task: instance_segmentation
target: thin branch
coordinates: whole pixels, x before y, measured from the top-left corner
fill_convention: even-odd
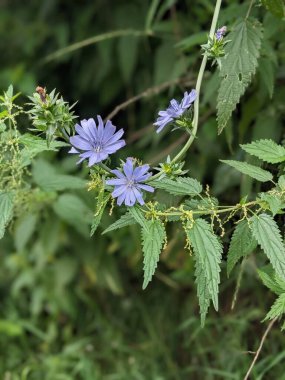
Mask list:
[[[249,16],[253,5],[255,1],[256,0],[251,0],[247,13],[245,19],[247,20]]]
[[[151,96],[159,94],[159,93],[173,85],[180,84],[189,85],[194,84],[194,81],[184,77],[185,78],[178,78],[174,80],[165,82],[157,86],[152,87],[147,89],[141,93],[127,100],[115,107],[115,108],[108,116],[107,114],[106,120],[109,120],[113,118],[117,113],[126,108],[131,104],[135,102],[136,102],[142,98]]]
[[[274,318],[269,324],[267,327],[267,328],[261,339],[260,344],[251,364],[243,380],[248,380],[252,370],[259,356],[266,338],[268,334],[272,328],[277,319],[278,318]]]

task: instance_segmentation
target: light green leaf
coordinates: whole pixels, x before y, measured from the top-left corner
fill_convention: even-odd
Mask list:
[[[265,182],[270,181],[274,178],[273,177],[271,173],[259,167],[243,162],[231,160],[219,160],[224,163],[225,163],[230,166],[233,167],[242,173],[247,175],[261,182]]]
[[[277,163],[284,162],[285,160],[285,149],[283,146],[276,144],[273,140],[267,139],[263,139],[265,140],[261,140],[255,141],[249,144],[241,145],[242,149],[246,151],[248,153],[255,156],[264,161],[270,163]]]
[[[104,234],[118,229],[122,228],[126,226],[132,225],[136,223],[136,221],[129,211],[125,214],[119,219],[112,224],[106,229],[104,230],[102,234]]]
[[[74,189],[82,189],[86,187],[87,181],[80,178],[76,176],[60,174],[56,173],[55,168],[47,162],[43,160],[37,160],[33,165],[33,171],[32,169],[33,178],[36,184],[42,189],[46,191],[58,191]]]
[[[283,293],[276,299],[270,310],[267,314],[265,318],[265,320],[271,320],[278,317],[282,316],[285,312],[285,293]]]
[[[129,207],[129,211],[132,216],[137,223],[144,229],[147,230],[148,228],[147,221],[144,216],[143,212],[136,206],[132,206],[134,207]]]
[[[279,18],[284,18],[285,16],[285,7],[284,0],[261,0],[262,3],[266,8],[269,11],[275,16]]]
[[[157,266],[159,260],[159,256],[166,238],[166,234],[164,226],[160,220],[152,220],[150,221],[146,221],[146,228],[142,228],[142,239],[144,259],[144,276],[143,289],[145,289],[151,280]]]
[[[281,199],[275,195],[267,193],[261,193],[260,195],[259,193],[259,197],[263,202],[261,203],[263,203],[262,207],[267,209],[268,208],[272,213],[274,217],[284,206],[284,205]],[[264,203],[265,201],[265,205]]]
[[[5,229],[12,218],[13,214],[13,195],[9,192],[0,191],[0,240],[4,235]]]
[[[251,219],[252,225],[252,231],[254,236],[258,242],[264,252],[267,256],[271,263],[278,276],[285,280],[285,248],[281,236],[280,231],[275,221],[270,215],[264,213],[262,214],[253,216]]]
[[[94,234],[98,227],[102,217],[103,213],[108,202],[111,196],[108,192],[107,194],[103,192],[102,191],[100,194],[99,192],[98,198],[96,204],[95,215],[94,213],[93,221],[91,226],[91,230],[90,235],[91,236]]]
[[[231,239],[227,260],[227,275],[229,276],[232,270],[239,260],[244,257],[251,253],[256,247],[257,243],[256,239],[252,236],[252,232],[246,220],[242,220],[244,221],[239,222],[236,227]]]
[[[237,22],[232,31],[226,38],[231,41],[225,46],[225,57],[221,59],[221,68],[220,75],[222,78],[218,94],[217,112],[218,130],[220,134],[228,122],[241,97],[252,80],[252,77],[255,73],[260,53],[262,34],[262,28],[260,23],[256,20],[242,19]]]
[[[265,286],[278,295],[285,293],[285,281],[284,281],[278,277],[272,268],[271,265],[267,265],[267,266],[260,269],[258,271],[259,276]]]
[[[208,290],[214,306],[217,311],[218,309],[218,286],[220,282],[220,267],[222,248],[217,236],[213,232],[210,224],[203,219],[200,218],[195,220],[192,226],[187,225],[187,234],[195,254],[196,261],[198,261],[199,269],[195,275],[199,274],[199,280],[197,277],[197,281],[202,281],[201,285],[203,288],[203,282],[206,277]]]
[[[196,179],[184,177],[178,177],[176,178],[178,179],[174,180],[168,178],[164,178],[160,180],[151,181],[150,184],[155,187],[155,188],[164,190],[170,193],[170,194],[184,196],[182,195],[195,196],[202,192],[202,186]]]
[[[22,251],[25,247],[29,240],[33,234],[36,228],[36,224],[38,219],[38,215],[36,214],[25,214],[18,220],[15,226],[15,231],[14,238],[15,244],[17,251]]]
[[[260,58],[259,63],[258,70],[260,74],[260,80],[264,83],[265,87],[267,90],[270,98],[272,98],[274,92],[275,72],[275,63],[270,59],[266,57],[262,58]]]
[[[82,234],[87,237],[88,235],[88,226],[93,222],[93,216],[91,210],[87,206],[82,200],[82,199],[75,195],[71,194],[61,194],[53,206],[54,211],[60,218],[76,228]]]

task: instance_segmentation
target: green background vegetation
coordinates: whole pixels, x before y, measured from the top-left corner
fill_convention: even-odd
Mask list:
[[[163,253],[154,279],[146,290],[142,291],[142,258],[139,228],[132,226],[101,237],[100,232],[116,219],[104,213],[100,229],[89,239],[89,228],[95,201],[91,191],[71,190],[65,195],[54,193],[11,225],[9,232],[0,243],[0,377],[6,380],[133,379],[159,380],[170,379],[241,379],[246,373],[258,344],[266,326],[260,323],[275,298],[259,281],[256,270],[266,260],[257,252],[246,261],[235,308],[230,310],[240,269],[235,268],[235,274],[229,281],[223,270],[219,314],[211,310],[205,328],[201,330],[191,256],[185,251],[183,232],[173,225],[168,226],[169,245]],[[133,155],[155,165],[176,153],[187,138],[179,131],[157,135],[152,124],[159,109],[164,109],[172,97],[181,98],[183,92],[194,86],[201,59],[200,45],[206,41],[214,6],[211,0],[153,0],[79,1],[57,0],[4,1],[0,3],[0,49],[1,53],[0,89],[5,90],[11,82],[23,95],[22,101],[40,85],[50,91],[55,87],[69,103],[79,101],[75,109],[80,118],[113,115],[114,124],[125,129],[128,147],[121,151],[117,159]],[[253,195],[262,190],[232,168],[219,163],[219,159],[246,159],[238,144],[261,138],[271,138],[281,144],[284,138],[285,60],[284,22],[258,5],[251,12],[264,23],[264,37],[259,68],[250,87],[233,116],[230,127],[217,137],[216,118],[216,102],[219,79],[215,68],[208,66],[202,87],[201,118],[198,136],[185,161],[190,175],[209,185],[214,196],[218,196],[221,204],[233,204],[247,193]],[[252,375],[254,379],[284,379],[284,337],[276,325],[266,342]],[[35,162],[33,170],[48,174],[52,164],[58,172],[87,178],[88,170],[77,168],[75,158],[62,153],[56,155],[48,152]],[[237,17],[246,15],[249,2],[223,1],[219,24],[231,26]],[[131,98],[126,107],[117,112],[115,107]],[[62,202],[70,204],[69,213],[62,211]],[[23,119],[22,131],[29,127]],[[174,200],[167,198],[162,201],[169,204]],[[139,94],[137,102],[132,98]]]

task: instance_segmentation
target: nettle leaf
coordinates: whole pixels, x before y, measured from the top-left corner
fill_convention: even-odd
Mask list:
[[[264,213],[262,214],[253,216],[251,219],[252,225],[252,231],[254,236],[262,249],[267,256],[271,263],[278,276],[285,280],[285,249],[277,223],[274,220],[270,215]]]
[[[285,281],[284,281],[277,276],[275,272],[272,268],[270,264],[258,270],[259,277],[260,277],[264,285],[272,291],[278,295],[285,293]]]
[[[264,85],[268,92],[269,97],[271,98],[273,97],[275,80],[276,65],[274,61],[266,57],[262,57],[264,58],[260,58],[259,62],[258,71],[260,75],[260,80]]]
[[[232,236],[228,253],[227,262],[227,275],[229,276],[232,270],[239,260],[244,257],[251,253],[257,246],[257,240],[253,237],[252,232],[246,220],[244,220],[238,223]]]
[[[261,0],[262,3],[266,8],[269,11],[275,16],[279,18],[281,18],[285,17],[285,7],[284,0]]]
[[[220,266],[222,251],[222,246],[219,241],[217,236],[213,232],[210,224],[203,219],[199,218],[194,221],[192,225],[188,224],[187,227],[187,234],[195,254],[196,264],[196,275],[197,285],[199,282],[199,291],[205,287],[204,283],[206,277],[207,288],[215,309],[218,310],[218,286],[220,282]],[[203,314],[207,300],[205,299],[198,300],[203,306]],[[206,296],[207,292],[204,291],[199,294]]]
[[[197,293],[200,311],[201,323],[202,328],[205,324],[206,315],[207,315],[210,304],[211,297],[208,289],[207,278],[206,278],[203,266],[200,260],[197,259],[195,263],[195,273],[197,288]]]
[[[272,213],[274,217],[284,206],[284,205],[281,199],[275,195],[267,193],[261,193],[260,195],[259,193],[259,197],[264,203],[265,201],[265,206],[263,203],[262,207],[265,209],[267,209],[268,208]]]
[[[260,23],[256,20],[242,19],[237,22],[232,31],[228,36],[229,43],[225,46],[225,57],[221,59],[221,68],[220,75],[222,78],[218,94],[217,112],[218,130],[220,134],[227,124],[242,95],[243,95],[252,78],[256,70],[260,53],[262,34],[262,28]]]
[[[263,182],[272,181],[273,177],[271,173],[270,172],[253,165],[243,162],[232,160],[219,160],[222,162],[236,169],[242,173],[247,175],[261,182]]]
[[[166,233],[165,228],[163,224],[160,220],[152,220],[150,221],[146,221],[146,228],[142,228],[142,239],[144,259],[144,276],[143,289],[145,289],[151,280],[157,266],[159,260],[159,256],[161,252],[164,242],[166,239]]]
[[[112,231],[128,226],[132,225],[136,223],[136,221],[130,212],[128,211],[127,213],[121,216],[121,218],[116,221],[112,224],[106,229],[104,230],[102,234],[105,234]]]
[[[282,146],[277,144],[272,140],[268,139],[262,139],[264,140],[260,140],[247,144],[241,145],[242,149],[246,151],[248,153],[252,155],[257,157],[263,161],[270,163],[277,163],[284,162],[285,160],[285,147]]]
[[[130,213],[134,219],[143,229],[147,230],[148,228],[147,221],[145,217],[144,216],[143,212],[136,206],[132,206],[134,207],[129,207],[129,211]]]
[[[23,145],[23,149],[21,150],[22,160],[22,166],[25,166],[30,164],[32,158],[36,156],[38,154],[44,151],[56,151],[61,147],[70,146],[66,143],[61,141],[52,141],[48,147],[48,145],[46,140],[36,136],[35,136],[28,133],[21,135],[19,138],[19,142]]]
[[[264,320],[271,320],[278,317],[282,316],[285,312],[285,293],[283,293],[276,299],[270,310],[267,314]]]
[[[12,193],[8,192],[0,191],[0,240],[4,235],[5,229],[12,218],[13,214],[13,197]]]
[[[176,178],[178,179],[174,180],[168,178],[164,178],[159,180],[153,181],[150,182],[151,185],[158,189],[161,189],[166,191],[170,193],[170,194],[184,196],[182,195],[195,196],[202,192],[202,186],[196,179],[184,177],[178,177]]]
[[[107,194],[103,191],[101,192],[100,192],[97,199],[95,212],[92,223],[91,228],[90,236],[94,236],[93,235],[97,229],[101,220],[103,213],[109,200],[111,196],[108,192]]]

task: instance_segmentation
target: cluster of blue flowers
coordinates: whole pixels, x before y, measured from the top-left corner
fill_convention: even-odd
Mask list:
[[[84,160],[88,160],[88,166],[90,167],[107,159],[109,155],[114,153],[126,145],[125,140],[121,139],[124,133],[123,129],[116,131],[116,127],[109,120],[104,124],[101,116],[97,116],[97,125],[93,117],[87,120],[83,120],[75,126],[76,134],[70,137],[70,142],[72,146],[70,153],[79,155],[79,159],[78,164]],[[128,158],[123,165],[123,170],[116,169],[111,171],[116,177],[106,181],[107,185],[115,187],[111,195],[117,199],[117,204],[120,205],[132,206],[137,202],[142,205],[144,204],[143,194],[142,191],[153,192],[154,188],[144,183],[153,175],[149,170],[149,165],[136,166],[134,158]],[[158,126],[157,134],[168,124],[181,117],[187,109],[189,109],[196,98],[196,91],[192,89],[191,93],[185,92],[183,98],[180,103],[176,100],[172,99],[168,108],[164,111],[160,111],[158,119],[153,125]]]
[[[93,119],[83,120],[75,126],[76,134],[70,137],[70,142],[72,146],[70,153],[79,155],[79,159],[78,164],[87,159],[89,167],[100,163],[108,158],[110,154],[113,154],[126,145],[125,140],[121,139],[124,133],[123,129],[116,131],[116,128],[109,119],[105,124],[100,116],[97,116],[98,123]],[[116,178],[107,179],[106,184],[110,186],[115,186],[111,196],[117,199],[117,204],[120,205],[132,206],[137,202],[142,205],[144,204],[143,194],[142,191],[153,192],[154,188],[144,183],[153,175],[149,170],[149,165],[136,166],[136,160],[132,158],[128,158],[123,164],[122,169],[111,170],[111,172]],[[197,96],[196,90],[192,89],[190,93],[186,92],[180,102],[175,99],[171,100],[169,105],[166,110],[159,111],[157,120],[154,124],[157,128],[157,133],[161,132],[166,125],[176,122],[181,125],[181,119],[186,111],[192,106]],[[224,26],[216,31],[215,35],[216,41],[221,41],[228,29]]]

